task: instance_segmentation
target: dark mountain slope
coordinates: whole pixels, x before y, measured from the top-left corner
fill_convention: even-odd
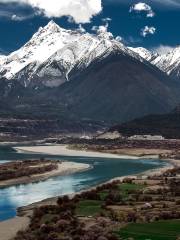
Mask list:
[[[179,139],[180,137],[180,111],[174,111],[168,114],[156,115],[152,115],[148,116],[138,119],[136,119],[127,123],[126,123],[112,127],[109,131],[112,132],[117,131],[121,133],[126,136],[139,135],[161,135],[165,137],[166,138],[175,139]]]
[[[176,106],[179,101],[179,97],[176,92],[179,88],[179,84],[170,80],[166,75],[156,68],[149,64],[143,63],[129,56],[114,50],[110,55],[103,59],[97,59],[84,71],[69,82],[64,84],[59,91],[60,96],[68,103],[69,110],[81,118],[87,118],[112,122],[121,122],[129,120],[152,113],[166,113]]]
[[[0,102],[2,109],[6,108],[9,116],[9,112],[16,116],[32,117],[47,119],[69,119],[78,121],[83,119],[87,119],[112,123],[119,123],[131,120],[146,115],[160,113],[166,113],[172,110],[179,102],[180,97],[178,93],[180,88],[178,83],[170,79],[157,68],[146,62],[141,62],[125,53],[115,49],[110,53],[106,54],[94,60],[86,70],[77,71],[76,66],[70,74],[70,81],[58,87],[50,88],[44,86],[24,87],[17,81],[12,81],[10,85],[5,79],[0,81]]]

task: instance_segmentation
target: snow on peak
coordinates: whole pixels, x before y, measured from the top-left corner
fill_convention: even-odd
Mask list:
[[[26,86],[29,84],[34,75],[41,78],[45,76],[49,79],[49,76],[54,76],[55,74],[57,78],[68,79],[68,73],[72,70],[75,65],[79,64],[85,67],[91,63],[96,58],[100,56],[104,56],[113,50],[118,49],[134,57],[138,55],[127,48],[120,42],[115,40],[112,34],[107,31],[107,26],[100,26],[96,34],[92,34],[78,31],[67,30],[57,25],[54,21],[50,21],[45,27],[41,27],[23,47],[7,56],[1,61],[0,71],[0,75],[10,80],[13,79],[19,79],[24,77],[23,84],[26,80]]]
[[[65,30],[64,31],[66,30],[62,28],[58,25],[52,20],[44,27],[44,29],[52,31],[57,32],[61,30]]]
[[[1,62],[5,57],[5,55],[1,55],[0,53],[0,64]]]
[[[141,56],[141,57],[148,61],[151,61],[157,57],[158,57],[158,53],[156,53],[152,52],[145,48],[141,47],[134,48],[130,47],[128,48]]]
[[[75,31],[65,29],[56,24],[54,21],[50,21],[46,26],[38,28],[39,29],[26,44],[16,51],[7,56],[0,56],[0,77],[4,77],[10,80],[15,78],[19,80],[24,77],[27,86],[30,82],[34,75],[41,78],[47,77],[47,78],[56,76],[58,79],[62,77],[62,81],[68,80],[68,74],[75,66],[86,67],[95,59],[101,57],[105,57],[110,53],[117,50],[124,54],[126,54],[141,61],[146,60],[160,68],[163,71],[169,74],[175,74],[180,76],[180,46],[176,48],[167,54],[159,55],[142,47],[133,48],[124,46],[124,44],[113,38],[113,35],[108,30],[108,25],[95,27],[96,34],[92,34],[82,31],[77,30]]]
[[[3,65],[0,70],[0,73],[5,72],[6,72],[4,76],[8,79],[10,79],[14,77],[18,72],[31,63],[35,62],[39,62],[41,63],[45,61],[53,54],[59,49],[64,47],[65,45],[79,37],[79,35],[77,32],[73,32],[69,30],[66,30],[58,26],[55,22],[51,21],[44,27],[41,27],[23,47],[7,56],[5,60]]]
[[[169,76],[172,72],[174,76],[179,77],[180,77],[180,46],[178,46],[166,54],[164,54],[160,56],[157,57],[152,63],[157,66],[163,71],[166,72]]]
[[[141,47],[135,48],[129,47],[129,48],[140,56],[148,61],[152,64],[159,68],[162,71],[168,74],[169,75],[173,75],[171,76],[180,78],[180,46],[178,46],[167,53],[165,54],[159,55],[158,53],[152,52],[146,49]]]

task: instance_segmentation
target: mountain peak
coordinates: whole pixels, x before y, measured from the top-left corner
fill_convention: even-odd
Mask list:
[[[43,36],[46,35],[56,34],[56,33],[58,34],[62,32],[67,32],[67,30],[66,30],[63,28],[62,28],[52,20],[49,23],[43,27],[40,27],[38,31],[35,33],[33,37],[41,37],[43,34]]]
[[[76,65],[86,68],[92,61],[98,57],[104,57],[111,52],[118,51],[134,56],[122,43],[116,41],[111,33],[109,33],[105,27],[101,28],[97,35],[95,35],[88,33],[83,34],[76,31],[67,30],[62,28],[52,20],[45,26],[40,28],[25,45],[5,58],[5,61],[0,59],[0,77],[2,76],[8,79],[26,79],[30,85],[31,76],[36,75],[37,78],[42,78],[45,76],[51,76],[54,78],[55,75],[57,79],[66,79],[71,69]],[[29,72],[25,78],[26,71]]]
[[[158,57],[158,53],[153,52],[145,48],[141,47],[137,47],[135,48],[129,47],[129,49],[133,51],[142,57],[142,58],[147,60],[148,61],[152,61],[156,58]]]
[[[66,30],[62,28],[52,20],[42,29],[50,30],[54,32],[58,32],[62,30]]]

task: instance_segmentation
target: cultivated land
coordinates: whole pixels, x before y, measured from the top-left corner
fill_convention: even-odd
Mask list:
[[[82,240],[113,240],[124,239],[144,240],[148,239],[157,240],[177,240],[180,236],[180,167],[175,167],[169,170],[165,170],[160,174],[152,174],[145,178],[141,176],[131,177],[125,177],[99,186],[88,191],[84,191],[71,197],[66,196],[58,198],[53,202],[45,202],[35,208],[32,215],[30,213],[30,224],[26,231],[20,231],[14,239],[17,240],[50,240]],[[30,207],[20,209],[21,215],[29,214]]]
[[[31,221],[30,226],[26,225],[27,231],[18,233],[16,240],[25,240],[30,238],[32,240],[47,240],[51,239],[56,240],[74,240],[78,239],[95,240],[106,240],[127,239],[131,237],[136,240],[141,224],[145,224],[144,236],[141,240],[149,239],[156,240],[161,240],[161,232],[157,233],[160,228],[152,229],[151,235],[148,231],[148,227],[150,223],[155,223],[162,224],[162,228],[166,229],[163,234],[170,235],[170,239],[174,240],[178,239],[180,226],[179,222],[180,216],[180,193],[179,195],[180,171],[179,169],[180,163],[179,159],[171,159],[171,166],[143,173],[137,176],[125,178],[119,178],[112,180],[108,183],[79,194],[68,197],[48,199],[19,209],[18,214]],[[63,143],[69,144],[68,147],[64,145],[48,146],[44,147],[42,146],[27,148],[18,148],[19,151],[43,152],[46,147],[47,154],[62,154],[62,148],[65,154],[66,149],[71,155],[77,149],[82,152],[80,156],[89,156],[89,152],[98,156],[103,155],[107,156],[107,152],[112,152],[111,157],[119,157],[120,153],[113,150],[122,149],[125,145],[114,142],[97,143],[97,141],[90,144],[86,142],[86,144],[78,141],[73,144],[67,140]],[[133,151],[132,145],[136,144],[138,151],[142,151],[142,148],[147,157],[161,157],[162,151],[169,157],[179,157],[172,154],[177,146],[176,142],[166,145],[170,148],[159,147],[159,143],[150,143],[143,142],[143,148],[141,142],[134,143],[134,140],[130,145],[126,143],[126,149]],[[166,227],[168,221],[173,221],[177,221],[177,228],[171,236],[168,231],[172,231]],[[136,235],[132,235],[131,228],[132,223],[137,225],[137,232],[132,232]],[[142,153],[138,152],[137,157],[131,156],[134,158],[144,157]],[[156,151],[155,156],[151,151],[151,145],[156,146],[152,151]],[[124,235],[130,227],[128,234]],[[7,228],[10,226],[7,221]],[[153,238],[154,235],[159,238]],[[61,152],[57,152],[60,148]],[[12,235],[14,238],[15,232]]]

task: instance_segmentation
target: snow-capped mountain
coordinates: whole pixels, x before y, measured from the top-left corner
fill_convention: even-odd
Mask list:
[[[0,64],[2,64],[4,60],[5,56],[4,55],[0,55]]]
[[[11,116],[20,116],[52,119],[50,118],[76,119],[80,120],[85,119],[92,119],[96,121],[119,122],[129,121],[135,118],[150,114],[162,113],[172,110],[179,102],[179,95],[180,83],[172,83],[169,77],[150,63],[154,58],[158,58],[157,54],[152,54],[145,49],[141,48],[135,50],[126,46],[113,38],[112,34],[107,32],[107,30],[97,31],[97,34],[83,33],[79,30],[67,30],[62,28],[52,21],[46,26],[39,29],[27,43],[18,50],[7,56],[0,57],[0,109],[2,114],[7,113]]]
[[[7,56],[0,58],[0,77],[3,77],[9,80],[17,79],[25,86],[42,84],[46,86],[52,87],[60,85],[69,79],[69,74],[74,67],[75,66],[79,68],[85,68],[96,58],[101,56],[104,57],[115,48],[119,51],[139,59],[139,56],[130,49],[126,48],[123,44],[113,39],[112,35],[107,32],[102,32],[96,35],[96,34],[83,33],[78,30],[74,31],[63,29],[51,20],[48,25],[43,28],[41,27],[33,36],[23,47]]]
[[[169,75],[176,78],[180,78],[180,46],[173,49],[173,50],[166,54],[159,56],[151,62],[165,72]]]
[[[63,48],[65,45],[71,42],[79,37],[81,35],[77,32],[69,31],[59,27],[59,26],[52,21],[48,23],[48,25],[43,28],[41,27],[38,31],[38,32],[34,34],[30,41],[26,43],[23,47],[16,51],[12,53],[8,56],[2,59],[0,71],[1,75],[8,79],[12,79],[15,75],[28,65],[33,63],[34,65],[36,62],[36,66],[40,65],[59,49]]]
[[[180,46],[176,48],[166,54],[160,55],[158,53],[152,52],[146,49],[141,47],[135,48],[130,47],[131,50],[138,54],[143,58],[148,61],[152,64],[156,66],[161,70],[174,78],[180,78]]]
[[[141,47],[134,48],[130,47],[129,48],[129,49],[140,55],[140,56],[150,62],[151,62],[159,56],[158,53],[152,52],[145,48]]]

